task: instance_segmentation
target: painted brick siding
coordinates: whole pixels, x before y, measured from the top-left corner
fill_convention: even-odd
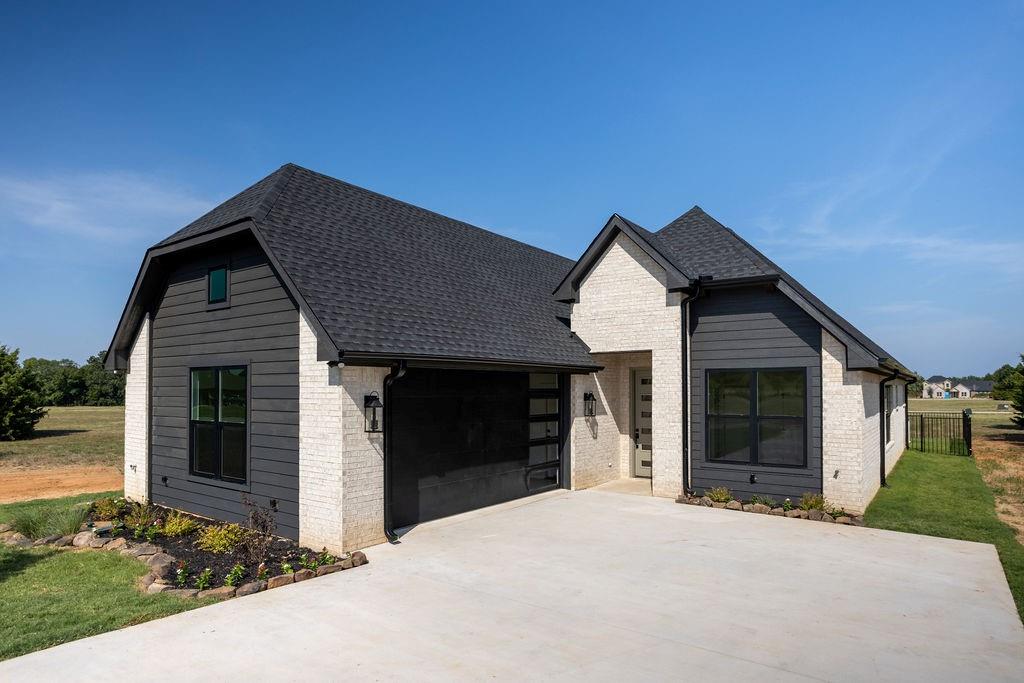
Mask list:
[[[336,552],[355,550],[384,541],[383,522],[383,442],[381,433],[365,433],[363,399],[373,390],[383,397],[383,381],[388,368],[349,366],[330,368],[327,363],[317,361],[317,345],[315,333],[304,315],[299,322],[300,419],[299,424],[299,536],[302,544],[315,549],[325,547]]]
[[[131,350],[129,362],[129,371],[126,378],[125,395],[124,479],[124,490],[126,498],[140,502],[148,502],[148,475],[149,431],[148,427],[149,409],[149,364],[150,318],[145,315]]]
[[[343,392],[342,397],[344,527],[343,550],[349,551],[384,542],[383,487],[383,434],[365,432],[364,397],[374,391],[384,397],[383,383],[389,369],[378,367],[346,367],[341,372]]]
[[[595,354],[650,351],[653,387],[652,424],[653,449],[652,486],[655,496],[675,497],[682,491],[681,449],[683,424],[682,403],[682,318],[681,295],[667,292],[664,270],[629,238],[620,234],[608,248],[579,286],[579,301],[572,308],[572,329]],[[607,462],[621,462],[621,453],[603,453],[611,440],[593,443],[600,440],[600,432],[595,436],[581,415],[573,415],[572,455],[574,479],[601,481],[608,475],[597,471],[585,472],[584,466],[607,470]],[[582,386],[581,382],[574,382],[574,389]],[[574,411],[580,402],[574,399]]]
[[[342,393],[337,369],[332,369],[324,362],[317,362],[317,337],[304,314],[299,317],[299,540],[301,544],[314,549],[325,547],[335,552],[343,551],[343,466]]]
[[[864,512],[880,485],[879,461],[879,385],[881,377],[873,373],[846,370],[846,347],[829,333],[822,330],[823,425],[823,445],[824,495],[831,502],[853,512]],[[897,403],[891,418],[892,440],[886,451],[886,467],[889,472],[903,452],[905,441],[905,384],[898,382]]]
[[[647,352],[617,354],[594,354],[594,360],[605,368],[601,372],[585,375],[573,375],[571,404],[574,429],[572,447],[572,489],[584,489],[612,480],[631,476],[632,439],[630,434],[631,418],[631,369],[651,368],[651,354]],[[583,417],[583,394],[588,391],[594,393],[597,401],[594,417]],[[575,434],[580,428],[585,431],[579,435]]]

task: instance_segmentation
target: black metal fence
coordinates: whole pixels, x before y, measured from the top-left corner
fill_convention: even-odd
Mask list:
[[[972,439],[971,410],[966,409],[961,412],[950,412],[946,413],[930,412],[909,412],[909,447],[920,451],[954,455],[973,456]]]

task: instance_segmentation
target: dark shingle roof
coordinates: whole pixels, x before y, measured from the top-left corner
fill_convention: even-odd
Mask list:
[[[977,392],[992,392],[995,382],[986,380],[974,380],[963,382],[964,386],[965,386],[972,391]]]
[[[553,300],[549,293],[573,263],[567,258],[291,164],[286,165],[157,245],[166,245],[238,220],[253,219],[268,246],[336,346],[346,355],[412,356],[596,368],[585,346],[560,319],[569,317],[569,307]]]
[[[829,307],[794,278],[729,228],[722,224],[696,206],[652,235],[670,248],[667,258],[678,259],[677,266],[693,278],[702,275],[711,275],[717,280],[765,276],[776,276],[795,290],[814,307],[878,358],[900,364],[890,354],[835,311]]]
[[[946,378],[940,375],[935,375],[928,378],[926,382],[933,383],[940,383],[944,382]]]

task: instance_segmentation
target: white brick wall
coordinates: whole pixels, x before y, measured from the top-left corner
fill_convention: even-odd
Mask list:
[[[343,550],[350,551],[385,541],[383,530],[383,433],[365,433],[364,397],[374,390],[383,398],[383,382],[389,368],[345,366],[341,371],[342,387],[342,427],[344,439],[343,449],[344,521]]]
[[[827,331],[822,331],[823,492],[827,500],[852,512],[863,512],[879,488],[879,384],[882,377],[873,373],[847,370],[845,347]],[[903,453],[905,440],[905,387],[899,382],[897,407],[891,417],[892,439],[886,451],[887,473]]]
[[[151,322],[149,316],[145,316],[130,352],[129,371],[126,378],[125,397],[124,481],[124,491],[127,498],[140,502],[148,502],[148,468],[149,434],[148,424],[149,406],[149,372],[148,357]]]
[[[336,552],[343,550],[343,472],[342,393],[338,370],[329,368],[327,362],[317,362],[317,342],[315,333],[304,315],[299,316],[299,539],[301,544],[314,549],[325,547]]]
[[[620,234],[579,286],[579,300],[572,309],[572,330],[597,354],[649,351],[653,381],[653,448],[652,487],[655,496],[675,497],[682,491],[681,451],[683,423],[682,404],[682,318],[681,295],[666,291],[664,270],[626,236]],[[615,476],[628,476],[629,427],[628,382],[629,358],[613,362],[602,356],[608,362],[607,377],[573,379],[573,414],[572,451],[573,485],[580,487],[614,478],[610,472],[619,469]],[[582,392],[597,387],[603,397],[598,420],[582,417]],[[621,385],[623,370],[627,379],[624,394]],[[613,438],[603,430],[615,430],[619,438]]]
[[[389,369],[364,367],[331,367],[316,359],[316,335],[305,317],[300,315],[299,332],[300,414],[299,425],[299,539],[302,544],[315,549],[326,547],[335,552],[356,550],[383,541],[383,483],[382,434],[364,432],[364,396],[375,390],[383,397],[383,380]]]

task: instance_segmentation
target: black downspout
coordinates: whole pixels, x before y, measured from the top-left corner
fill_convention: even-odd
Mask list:
[[[384,409],[384,428],[382,449],[383,453],[384,476],[383,491],[384,521],[384,532],[389,543],[398,543],[398,537],[394,530],[393,525],[391,508],[392,488],[392,474],[391,459],[388,449],[392,425],[391,401],[389,395],[390,387],[394,381],[400,379],[406,374],[407,368],[406,361],[402,360],[396,364],[385,378],[383,383],[384,395],[383,399]]]
[[[691,492],[689,476],[689,426],[690,422],[689,407],[689,395],[690,391],[688,365],[688,348],[690,317],[690,298],[682,303],[683,311],[682,358],[682,406],[683,418],[682,455],[683,493],[688,496]]]
[[[886,487],[886,468],[885,449],[886,445],[885,422],[886,413],[885,408],[885,385],[890,382],[896,379],[900,376],[900,372],[896,372],[891,375],[880,382],[879,397],[880,401],[879,405],[880,427],[880,487]]]

